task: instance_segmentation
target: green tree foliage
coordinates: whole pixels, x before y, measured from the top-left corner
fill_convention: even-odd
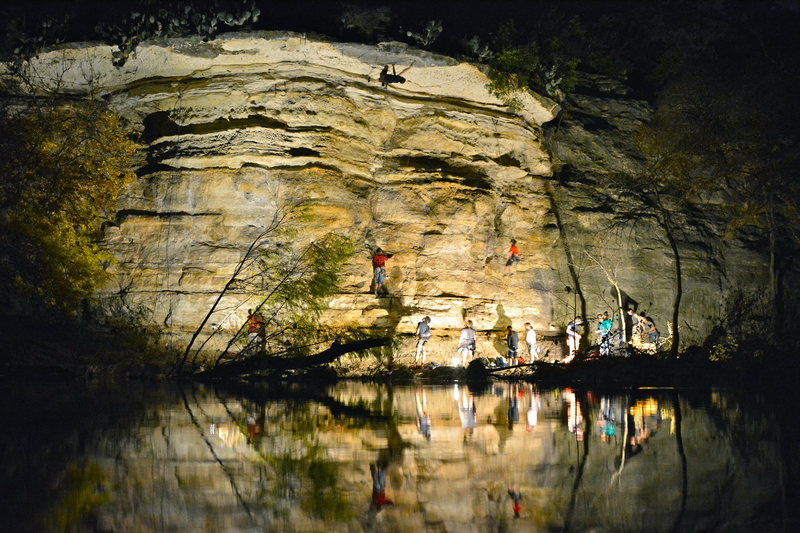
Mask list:
[[[61,482],[60,486],[53,496],[54,503],[50,512],[44,522],[50,531],[79,531],[82,522],[87,520],[96,509],[111,500],[111,495],[107,490],[108,480],[101,467],[94,463],[74,463],[69,466]]]
[[[800,63],[795,53],[797,33],[786,34],[779,29],[794,17],[776,11],[743,9],[739,19],[699,20],[709,31],[685,33],[681,41],[695,56],[674,61],[672,75],[660,91],[657,101],[657,120],[650,128],[669,140],[665,148],[682,163],[685,184],[720,206],[728,225],[724,238],[739,237],[744,244],[767,255],[769,270],[763,287],[773,320],[768,332],[773,338],[784,327],[787,316],[784,299],[785,273],[790,272],[800,253],[800,242],[797,218],[800,189],[800,136],[796,125],[800,119],[800,109],[796,103],[796,88],[800,73]],[[665,53],[666,58],[676,55]]]
[[[66,105],[32,105],[3,118],[0,124],[0,150],[4,155],[0,167],[3,177],[0,187],[0,274],[5,298],[27,300],[34,305],[40,304],[69,310],[106,280],[104,265],[112,258],[100,248],[98,238],[101,224],[110,218],[117,198],[134,175],[131,169],[135,145],[120,118],[96,102],[83,102]]]
[[[565,91],[571,90],[574,84],[576,70],[580,60],[565,49],[559,36],[548,33],[544,37],[539,39],[521,36],[512,21],[501,27],[493,37],[492,47],[494,52],[489,59],[489,90],[513,108],[519,107],[520,103],[514,96],[519,91],[532,90],[559,100],[563,99]]]
[[[122,66],[135,51],[139,44],[145,40],[163,37],[189,36],[200,36],[205,41],[213,40],[220,31],[227,28],[238,28],[248,23],[257,21],[261,13],[253,0],[242,1],[216,2],[168,3],[156,9],[152,6],[146,6],[140,11],[134,11],[117,23],[99,23],[94,30],[107,41],[118,48],[111,53],[114,66]]]
[[[678,148],[681,138],[669,122],[663,123],[664,118],[657,115],[653,122],[643,127],[636,142],[643,158],[639,172],[611,176],[604,184],[615,191],[614,195],[618,198],[614,215],[617,221],[626,224],[653,223],[667,243],[673,259],[674,287],[671,322],[672,332],[671,357],[677,357],[680,346],[680,308],[683,295],[683,279],[682,256],[679,244],[684,231],[690,227],[697,229],[696,221],[691,215],[693,209],[707,190],[709,177],[697,164],[695,158]]]
[[[273,351],[291,347],[293,351],[304,350],[310,345],[326,340],[328,332],[319,331],[319,319],[322,312],[327,309],[328,299],[339,291],[342,267],[354,252],[355,248],[352,240],[341,235],[331,233],[299,250],[283,242],[273,242],[260,249],[254,265],[256,269],[254,277],[250,279],[259,286],[261,294],[268,294],[261,306],[260,312],[265,318],[267,337]]]
[[[275,203],[272,217],[253,239],[195,332],[175,366],[174,372],[182,372],[187,361],[194,366],[206,344],[217,335],[232,334],[216,363],[232,352],[247,356],[275,355],[290,352],[294,355],[308,353],[320,343],[335,339],[346,340],[363,337],[357,332],[345,332],[319,327],[319,317],[327,307],[328,299],[339,291],[342,268],[355,251],[352,239],[332,232],[317,240],[304,245],[297,244],[300,233],[310,217],[307,203],[290,192],[275,190],[273,194]],[[245,321],[234,331],[213,327],[209,333],[206,329],[215,313],[219,313],[224,298],[241,301],[238,305],[251,308],[262,324],[260,336],[251,339],[248,335],[248,325]],[[205,333],[204,341],[195,347],[195,341]]]

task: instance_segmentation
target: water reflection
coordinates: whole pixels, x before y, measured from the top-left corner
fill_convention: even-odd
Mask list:
[[[790,500],[796,489],[797,462],[789,452],[796,429],[781,427],[782,414],[759,398],[712,391],[685,396],[670,390],[630,390],[619,393],[600,393],[570,388],[543,388],[527,383],[494,383],[478,391],[464,385],[393,387],[352,382],[339,384],[328,389],[247,385],[211,388],[195,385],[127,390],[70,390],[56,407],[41,401],[41,389],[6,388],[0,400],[17,402],[18,409],[6,409],[7,430],[3,445],[3,531],[460,531],[782,531],[797,524]],[[45,438],[33,420],[60,416]],[[29,504],[34,511],[20,515],[10,512],[12,502]]]

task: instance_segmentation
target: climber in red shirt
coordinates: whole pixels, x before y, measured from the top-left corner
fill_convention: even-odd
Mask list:
[[[373,281],[374,292],[377,298],[382,290],[385,294],[385,290],[383,287],[386,275],[385,270],[385,265],[387,260],[393,257],[393,254],[385,254],[379,246],[375,251],[372,257],[373,273],[374,274]]]
[[[509,248],[507,261],[505,265],[505,273],[509,274],[513,273],[515,265],[520,262],[520,257],[519,250],[516,245],[516,240],[511,238],[510,243],[510,248]]]

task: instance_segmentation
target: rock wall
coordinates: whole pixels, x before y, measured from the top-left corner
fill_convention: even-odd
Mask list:
[[[663,332],[673,296],[669,249],[651,233],[638,229],[625,241],[613,241],[599,231],[610,212],[594,200],[591,174],[636,166],[623,141],[651,113],[646,104],[609,89],[606,94],[575,96],[572,105],[581,111],[559,121],[558,145],[547,147],[543,127],[559,113],[557,104],[537,95],[523,94],[523,108],[514,113],[486,90],[487,78],[474,66],[391,43],[374,46],[313,41],[287,34],[228,34],[206,44],[187,39],[145,43],[122,69],[113,68],[110,47],[91,44],[71,46],[41,55],[33,66],[46,84],[56,71],[63,90],[103,97],[142,133],[140,176],[120,201],[117,225],[107,229],[106,244],[117,259],[106,295],[147,311],[148,320],[165,326],[166,342],[178,348],[200,322],[254,236],[270,223],[278,199],[299,195],[311,201],[312,217],[301,229],[296,244],[302,245],[332,230],[346,234],[359,242],[359,252],[346,264],[345,283],[323,318],[329,323],[349,323],[409,335],[423,315],[432,316],[432,355],[447,362],[464,319],[471,318],[481,333],[479,353],[493,356],[503,349],[497,333],[510,323],[520,331],[527,320],[543,335],[557,336],[576,311],[573,293],[564,292],[579,277],[586,303],[577,313],[612,310],[607,278],[590,257],[617,265],[626,293],[653,316]],[[686,341],[702,340],[719,309],[720,285],[764,264],[742,251],[724,274],[701,240],[688,244],[685,319],[691,329]],[[370,295],[370,249],[376,245],[396,255],[387,267],[390,299]],[[254,298],[232,294],[208,323],[224,329],[237,329]],[[413,63],[404,83],[384,87],[372,80],[387,62],[402,68]],[[523,260],[511,276],[503,268],[510,238],[516,238]]]

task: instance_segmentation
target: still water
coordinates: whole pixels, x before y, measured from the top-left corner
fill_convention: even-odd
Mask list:
[[[227,386],[138,383],[109,386],[51,383],[3,384],[0,401],[4,431],[0,445],[0,531],[208,532],[527,531],[657,532],[662,531],[792,531],[797,525],[797,427],[788,423],[796,413],[761,396],[713,390],[685,392],[661,389],[603,391],[498,383],[477,389],[462,385],[402,387],[346,382],[327,387]]]

